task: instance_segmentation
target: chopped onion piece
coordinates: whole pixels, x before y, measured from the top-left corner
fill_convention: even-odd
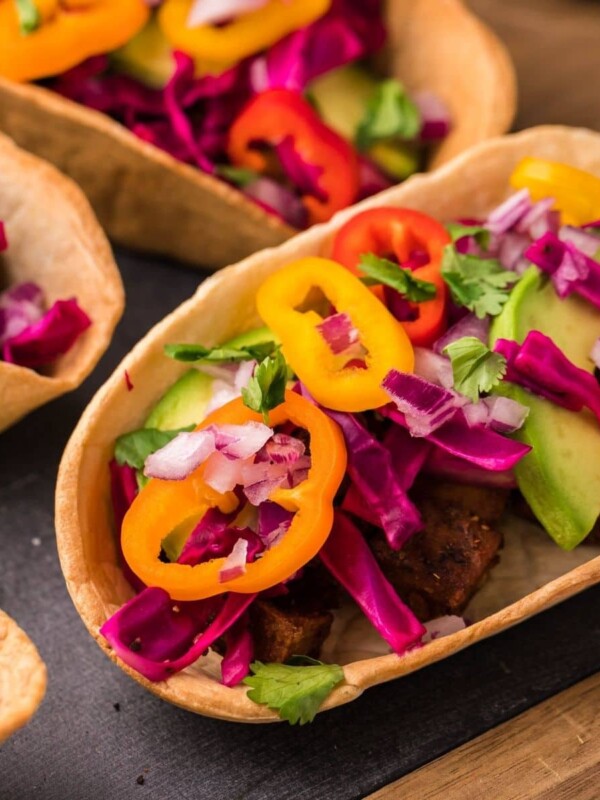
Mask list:
[[[191,28],[208,25],[216,25],[249,13],[264,7],[270,0],[194,0],[187,18],[186,27]]]
[[[144,474],[148,477],[166,480],[183,480],[205,461],[215,450],[214,436],[210,431],[204,431],[185,432],[181,433],[170,442],[147,458],[144,467]]]
[[[451,363],[448,358],[438,353],[423,347],[415,347],[414,350],[415,361],[414,372],[421,377],[430,382],[443,387],[448,390],[453,387],[454,381]]]
[[[224,582],[232,580],[243,575],[246,571],[246,562],[248,551],[248,541],[243,538],[239,538],[233,548],[219,572],[219,581]]]
[[[346,313],[336,313],[324,319],[321,323],[316,326],[333,353],[337,355],[349,351],[357,344],[359,344],[359,331],[354,327],[350,318]]]
[[[451,635],[468,627],[465,621],[461,616],[449,615],[430,620],[424,623],[426,632],[422,639],[422,643],[427,643],[439,638]]]

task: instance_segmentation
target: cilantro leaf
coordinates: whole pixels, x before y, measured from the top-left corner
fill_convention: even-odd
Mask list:
[[[449,356],[452,366],[454,381],[454,388],[474,402],[478,402],[480,393],[490,391],[502,380],[506,372],[507,365],[505,357],[499,353],[495,353],[476,337],[464,337],[451,343],[444,348],[443,352]]]
[[[302,725],[313,720],[322,702],[329,694],[345,677],[342,667],[308,659],[309,665],[299,666],[271,663],[253,662],[250,668],[253,675],[245,678],[243,683],[252,687],[247,696],[254,702],[265,705],[278,712],[281,718],[293,724],[298,723]]]
[[[396,137],[407,139],[414,139],[419,132],[421,125],[421,114],[415,103],[409,98],[403,85],[395,79],[389,79],[381,82],[371,97],[367,101],[365,113],[357,128],[355,139],[356,144],[359,150],[364,151],[380,140]]]
[[[499,314],[507,300],[513,284],[520,279],[517,273],[507,270],[495,259],[485,259],[474,256],[459,254],[454,245],[447,245],[444,249],[441,270],[443,278],[450,289],[454,300],[458,305],[466,307],[473,312],[481,319],[488,315],[495,316]]]
[[[482,225],[464,225],[460,223],[449,223],[445,226],[454,243],[465,237],[473,237],[475,240],[484,250],[488,248],[491,235],[490,231]]]
[[[265,424],[268,424],[268,412],[284,402],[285,392],[288,376],[288,370],[286,362],[280,350],[278,349],[258,364],[247,386],[241,392],[244,404],[252,410],[262,413]]]
[[[190,363],[192,362],[205,361],[213,363],[234,363],[251,360],[261,361],[278,349],[279,345],[273,341],[269,341],[237,348],[223,347],[208,348],[198,344],[175,344],[165,345],[164,351],[167,356],[176,360]]]
[[[126,464],[138,470],[142,470],[147,457],[167,444],[180,433],[194,430],[195,425],[176,430],[166,431],[153,428],[145,428],[121,435],[117,439],[115,445],[115,459],[120,466]]]
[[[395,289],[408,300],[415,302],[430,300],[437,294],[435,284],[416,278],[410,269],[402,267],[395,263],[372,253],[367,253],[360,256],[359,268],[364,272],[367,278],[361,280],[368,285],[377,284],[384,284]]]
[[[19,24],[19,30],[22,35],[27,35],[35,31],[40,26],[41,20],[40,14],[34,0],[15,0],[16,7]]]
[[[259,177],[258,173],[248,168],[232,166],[224,164],[216,166],[216,171],[218,175],[238,187],[242,189],[255,182]]]

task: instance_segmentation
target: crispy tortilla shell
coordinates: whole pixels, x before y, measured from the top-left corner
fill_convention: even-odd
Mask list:
[[[0,79],[0,127],[22,146],[51,162],[82,186],[109,237],[119,244],[141,251],[166,255],[194,265],[216,268],[230,264],[262,248],[277,245],[291,236],[295,231],[247,199],[241,192],[145,143],[107,116],[76,104],[38,86],[14,84]],[[454,122],[452,133],[432,156],[430,167],[438,166],[470,146],[508,130],[515,112],[515,76],[506,50],[487,28],[468,11],[460,0],[387,0],[387,13],[390,36],[386,70],[402,79],[411,91],[427,89],[446,101]]]
[[[120,275],[112,257],[110,247],[81,191],[53,167],[19,148],[8,138],[0,135],[0,219],[4,222],[9,243],[8,249],[0,255],[0,290],[18,282],[34,281],[42,287],[49,306],[56,300],[75,297],[92,320],[92,325],[76,342],[70,350],[43,373],[0,361],[0,432],[33,409],[78,386],[91,371],[108,346],[115,326],[123,311],[124,295]]]
[[[36,711],[44,696],[46,688],[46,668],[35,646],[19,626],[6,614],[0,609],[0,744],[18,729],[26,724]]]
[[[210,346],[259,324],[254,299],[258,287],[268,275],[299,257],[328,254],[333,233],[360,209],[383,205],[406,206],[430,213],[441,220],[483,216],[510,193],[508,178],[521,157],[532,155],[570,163],[600,176],[600,133],[557,127],[544,127],[486,142],[431,175],[418,176],[343,213],[327,225],[310,230],[278,248],[260,253],[216,274],[202,284],[194,296],[156,326],[127,357],[87,408],[65,451],[58,478],[56,522],[59,554],[68,589],[85,625],[104,651],[143,685],[162,698],[198,713],[230,720],[261,722],[277,719],[274,713],[249,701],[243,688],[227,689],[218,682],[219,657],[211,653],[189,669],[162,683],[152,684],[127,668],[115,657],[97,629],[131,594],[118,566],[110,502],[108,465],[117,435],[139,427],[163,393],[190,366],[165,358],[162,346],[174,342],[199,342]],[[500,563],[466,612],[476,622],[466,629],[403,656],[388,655],[367,624],[351,610],[339,616],[323,651],[328,660],[344,663],[346,682],[335,689],[323,706],[328,709],[354,699],[368,687],[407,674],[500,631],[600,581],[600,549],[586,544],[569,554],[559,549],[539,527],[511,517],[503,528],[506,542]],[[122,376],[125,368],[132,377],[136,390],[127,393]]]

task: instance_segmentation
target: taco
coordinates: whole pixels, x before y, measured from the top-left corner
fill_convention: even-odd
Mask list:
[[[88,407],[68,446],[59,471],[56,522],[60,560],[71,596],[89,631],[113,660],[155,694],[198,713],[237,721],[308,720],[318,710],[351,701],[369,686],[409,673],[517,622],[600,580],[599,547],[589,541],[599,515],[600,387],[592,371],[599,360],[600,302],[597,219],[600,214],[600,135],[549,126],[484,143],[435,173],[412,179],[273,250],[256,255],[214,276],[138,344]],[[509,493],[519,488],[530,521],[506,512]],[[125,391],[123,371],[131,375],[136,391]]]
[[[33,409],[78,386],[91,371],[107,347],[124,305],[122,282],[108,244],[80,190],[52,167],[18,148],[6,137],[0,136],[0,306],[0,431],[9,426]]]
[[[46,669],[35,646],[17,624],[0,609],[0,744],[21,727],[26,724],[35,712],[43,699],[46,687]]]
[[[83,187],[108,235],[120,244],[213,268],[231,263],[262,247],[278,244],[306,225],[325,221],[337,210],[402,179],[423,166],[435,167],[474,143],[507,130],[515,109],[515,83],[511,64],[500,42],[456,0],[399,0],[359,2],[352,0],[241,0],[220,4],[197,0],[166,0],[161,4],[132,0],[117,4],[110,0],[74,11],[68,3],[36,5],[36,0],[2,0],[0,7],[0,126],[22,145],[55,164]],[[471,64],[478,64],[477,82],[471,76]]]

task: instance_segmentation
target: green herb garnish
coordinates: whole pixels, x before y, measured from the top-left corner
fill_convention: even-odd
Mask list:
[[[357,128],[355,139],[356,144],[359,150],[364,151],[379,141],[395,137],[409,140],[415,138],[419,132],[421,125],[421,114],[415,103],[409,98],[403,85],[395,79],[389,79],[381,82],[367,102],[365,113]]]
[[[29,35],[39,28],[41,21],[41,16],[33,0],[15,0],[16,7],[19,23],[19,28],[21,35]]]
[[[243,189],[256,181],[260,177],[258,173],[248,168],[225,165],[217,165],[216,170],[218,175],[238,187]]]
[[[476,243],[486,250],[489,246],[491,232],[483,226],[479,225],[464,225],[460,223],[449,223],[445,226],[454,243],[465,237],[471,237],[475,239]]]
[[[192,425],[178,430],[165,431],[153,428],[144,428],[124,434],[118,437],[115,444],[115,459],[119,465],[127,465],[141,471],[148,456],[170,443],[179,433],[193,431],[196,426]]]
[[[450,289],[454,300],[458,305],[463,306],[474,312],[481,319],[488,315],[495,316],[499,314],[507,300],[513,285],[520,278],[517,273],[507,270],[495,259],[486,259],[458,253],[454,245],[447,245],[444,249],[441,270],[443,278]]]
[[[268,418],[268,412],[283,403],[285,398],[285,391],[288,378],[288,368],[284,357],[278,348],[258,364],[247,386],[241,392],[244,404],[249,408],[257,412],[262,413],[265,424],[269,425]]]
[[[368,277],[361,279],[366,285],[382,284],[392,287],[409,300],[413,302],[422,302],[434,298],[436,294],[436,288],[434,284],[415,277],[412,271],[384,258],[379,257],[372,253],[360,255],[359,269]]]
[[[473,402],[477,402],[481,393],[490,391],[501,382],[506,372],[507,365],[505,357],[499,353],[495,353],[476,337],[464,337],[451,343],[444,348],[443,352],[449,356],[452,366],[454,382],[454,389],[466,396]]]
[[[304,658],[305,666],[255,662],[250,667],[253,674],[242,681],[251,688],[247,696],[256,703],[265,705],[278,712],[279,716],[293,725],[298,723],[302,725],[313,720],[322,702],[344,678],[343,669],[337,665],[325,664],[314,659]]]
[[[167,356],[176,360],[189,363],[203,361],[213,363],[235,363],[252,360],[262,361],[278,349],[279,345],[273,341],[269,341],[246,346],[233,348],[225,346],[220,346],[212,348],[208,348],[198,344],[175,344],[165,345],[164,351]]]

